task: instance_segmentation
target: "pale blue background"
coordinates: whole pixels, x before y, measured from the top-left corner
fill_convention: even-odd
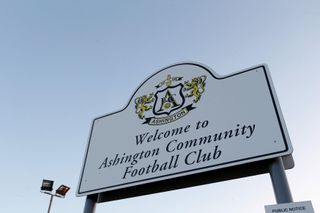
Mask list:
[[[219,1],[209,0],[115,1],[99,0],[95,1],[73,0],[0,0],[0,166],[1,170],[0,189],[0,212],[25,212],[40,213],[48,211],[49,196],[38,192],[43,178],[55,180],[55,187],[64,184],[71,186],[71,190],[65,199],[54,199],[51,213],[82,212],[85,199],[75,197],[77,185],[91,123],[94,118],[120,109],[125,106],[134,91],[144,79],[165,66],[181,61],[194,61],[208,65],[221,76],[262,63],[268,63],[294,149],[295,168],[286,172],[295,201],[312,200],[316,212],[320,210],[319,165],[320,74],[320,2],[315,0],[267,0]],[[264,212],[264,206],[275,202],[269,174],[164,193],[99,204],[96,212],[137,212],[141,213],[176,212],[192,213],[227,212],[237,213],[252,212]]]

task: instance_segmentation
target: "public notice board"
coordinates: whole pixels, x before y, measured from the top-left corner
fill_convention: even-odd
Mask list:
[[[301,202],[284,203],[280,204],[270,205],[265,206],[265,213],[314,213],[314,210],[311,201],[299,201]]]
[[[260,65],[225,76],[219,76],[206,66],[195,63],[183,63],[171,65],[157,72],[145,80],[134,93],[125,107],[119,111],[96,118],[93,122],[81,173],[77,194],[78,196],[87,195],[130,187],[224,168],[278,157],[291,155],[292,148],[269,73],[266,65]]]

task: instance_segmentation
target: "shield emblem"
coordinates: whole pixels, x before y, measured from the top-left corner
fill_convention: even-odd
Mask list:
[[[155,96],[155,103],[153,109],[153,113],[156,115],[160,115],[164,114],[168,115],[172,112],[181,108],[184,104],[185,100],[184,96],[182,92],[183,84],[182,85],[181,83],[174,86],[169,86],[162,90],[156,92],[154,98]]]

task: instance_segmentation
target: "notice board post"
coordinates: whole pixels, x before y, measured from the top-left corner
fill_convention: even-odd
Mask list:
[[[285,172],[281,156],[272,160],[269,167],[269,171],[271,178],[276,199],[276,200],[278,204],[283,203],[289,203],[293,202],[293,200],[289,186]]]

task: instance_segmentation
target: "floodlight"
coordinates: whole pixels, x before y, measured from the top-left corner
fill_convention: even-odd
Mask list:
[[[62,185],[57,189],[55,193],[52,193],[53,187],[53,185],[54,181],[50,180],[43,179],[42,185],[41,188],[41,192],[47,194],[51,196],[50,199],[48,210],[48,213],[50,213],[52,201],[53,201],[53,197],[55,197],[64,198],[66,194],[70,189],[71,188],[65,185]]]
[[[64,197],[69,190],[71,188],[65,185],[61,185],[56,191],[56,194],[60,196]]]
[[[53,188],[54,181],[50,180],[43,179],[41,189],[41,191],[46,191],[50,192],[54,189]]]

